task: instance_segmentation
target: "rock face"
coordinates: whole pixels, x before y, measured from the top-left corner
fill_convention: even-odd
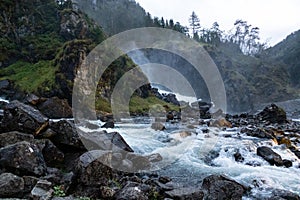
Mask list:
[[[246,192],[246,187],[240,184],[235,181],[230,179],[225,176],[221,175],[212,175],[207,177],[203,180],[202,189],[206,190],[205,191],[205,199],[214,200],[225,199],[238,200],[242,199],[243,194]]]
[[[20,143],[13,144],[0,149],[0,167],[4,169],[17,175],[30,175],[41,176],[45,174],[46,170],[46,164],[44,160],[43,156],[39,149],[36,145],[28,143],[29,142],[18,142]]]
[[[22,195],[22,193],[24,189],[24,181],[22,178],[10,173],[4,173],[0,175],[0,198],[7,197],[11,197],[20,196],[20,192]]]
[[[6,105],[4,110],[4,114],[2,122],[2,129],[6,130],[5,131],[5,132],[14,131],[20,131],[26,133],[37,135],[42,131],[48,126],[48,118],[46,117],[41,113],[39,111],[28,105],[26,105],[16,100],[15,100]]]
[[[72,116],[72,109],[69,105],[67,100],[63,99],[59,99],[58,97],[52,97],[41,103],[37,106],[40,111],[46,116],[49,118],[53,119],[66,118],[71,118]]]
[[[34,139],[33,135],[27,134],[22,133],[17,131],[11,131],[13,132],[9,132],[0,134],[0,148],[10,145],[20,142],[25,141],[29,142],[33,142],[34,140]]]
[[[270,104],[272,105],[266,107],[263,111],[258,114],[258,117],[262,119],[263,120],[269,121],[271,123],[286,123],[287,121],[286,112],[281,108],[274,104]]]

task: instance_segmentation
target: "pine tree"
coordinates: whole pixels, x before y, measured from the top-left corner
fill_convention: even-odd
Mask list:
[[[192,30],[192,33],[193,37],[198,37],[196,36],[198,32],[198,31],[201,27],[200,25],[200,21],[198,17],[194,11],[193,10],[192,14],[189,19],[190,26]]]

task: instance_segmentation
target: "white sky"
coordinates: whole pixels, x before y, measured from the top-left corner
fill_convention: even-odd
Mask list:
[[[185,26],[189,26],[188,19],[193,10],[199,16],[201,27],[210,28],[216,20],[219,24],[221,30],[227,31],[231,29],[236,19],[241,19],[246,21],[252,25],[260,28],[260,34],[262,41],[268,40],[271,46],[283,40],[288,35],[295,31],[300,29],[300,0],[136,0],[143,8],[153,16],[162,17],[165,19],[172,19],[179,22]]]

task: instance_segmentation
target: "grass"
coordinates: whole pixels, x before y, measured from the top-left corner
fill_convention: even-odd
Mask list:
[[[57,71],[57,67],[54,66],[53,61],[40,61],[34,64],[21,61],[19,61],[6,68],[0,70],[0,76],[1,76],[0,80],[8,79],[14,81],[14,82],[18,88],[25,92],[32,93],[37,92],[40,90],[47,91],[51,91],[55,86],[55,72]]]
[[[142,114],[147,113],[150,111],[164,112],[165,111],[167,112],[172,110],[179,111],[179,106],[177,106],[159,99],[156,97],[151,95],[147,98],[142,98],[138,96],[134,95],[131,99],[129,103],[129,109],[130,113],[138,114]],[[99,97],[96,101],[95,106],[97,111],[100,111],[110,113],[112,112],[110,102],[109,103],[106,99]]]

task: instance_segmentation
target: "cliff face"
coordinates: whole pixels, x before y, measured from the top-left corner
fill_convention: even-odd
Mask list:
[[[24,93],[34,93],[38,95],[47,97],[56,96],[67,99],[71,103],[73,83],[78,68],[91,50],[106,38],[106,37],[100,26],[79,10],[73,10],[70,1],[66,1],[62,4],[52,0],[43,1],[37,0],[28,0],[20,1],[15,0],[11,1],[5,1],[0,5],[2,13],[0,15],[0,35],[1,33],[0,46],[1,51],[0,60],[0,80],[8,80],[14,89]],[[107,101],[118,78],[127,71],[136,66],[126,55],[116,60],[103,75],[98,87],[97,96],[100,100]],[[23,95],[12,95],[11,92],[1,94],[14,98],[19,98]]]

